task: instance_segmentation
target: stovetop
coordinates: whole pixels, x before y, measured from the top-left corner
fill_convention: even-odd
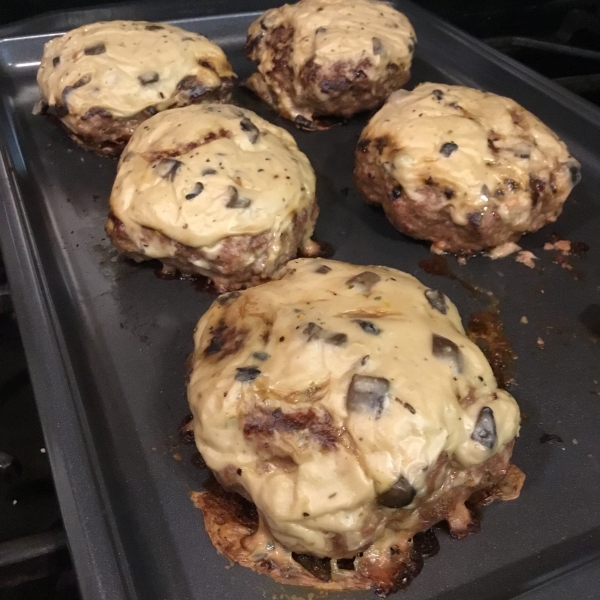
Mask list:
[[[37,412],[4,272],[0,261],[0,600],[77,600],[79,596],[69,557]],[[483,3],[478,0],[416,0],[420,4],[448,21],[596,104],[600,105],[600,3],[590,0],[553,0],[549,2],[526,0]],[[41,13],[47,5],[36,0],[23,0],[2,7],[0,26]],[[54,10],[105,4],[102,0],[52,0]],[[569,590],[584,589],[591,576],[578,573],[559,584]],[[544,596],[534,592],[526,598],[541,600]],[[580,593],[570,597],[584,598]]]

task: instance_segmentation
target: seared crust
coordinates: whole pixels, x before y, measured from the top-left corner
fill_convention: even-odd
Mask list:
[[[184,275],[202,275],[212,279],[218,292],[240,289],[279,277],[285,264],[309,243],[318,213],[315,197],[315,176],[308,160],[287,132],[265,121],[250,111],[229,105],[204,104],[170,110],[156,115],[134,134],[121,159],[110,199],[111,210],[105,229],[115,247],[136,261],[160,259],[166,272],[178,272]]]
[[[383,3],[370,0],[302,0],[298,3],[269,10],[250,26],[246,46],[246,53],[249,59],[258,62],[258,70],[247,80],[246,85],[287,119],[294,121],[297,126],[306,129],[323,129],[330,125],[323,117],[349,117],[358,112],[375,108],[381,105],[390,93],[405,84],[410,76],[410,67],[416,41],[414,31],[405,16]]]
[[[408,236],[432,241],[434,250],[468,254],[516,241],[526,232],[535,231],[558,218],[567,197],[579,178],[579,163],[570,155],[562,142],[541,122],[512,100],[466,88],[436,84],[422,84],[409,94],[404,92],[394,95],[365,128],[357,145],[354,175],[356,185],[368,202],[381,205],[391,223]],[[430,154],[423,150],[431,145]]]
[[[203,248],[190,247],[170,239],[159,231],[143,227],[141,236],[134,241],[130,236],[120,220],[110,213],[105,229],[113,245],[127,257],[137,262],[147,261],[154,258],[140,252],[144,245],[158,244],[173,249],[172,256],[159,258],[163,264],[163,273],[177,273],[181,275],[198,275],[205,276],[212,280],[217,294],[254,286],[280,277],[287,262],[296,256],[305,243],[306,231],[313,230],[319,211],[316,201],[310,209],[304,210],[294,216],[292,228],[283,232],[280,241],[280,250],[274,263],[266,271],[263,266],[269,262],[269,249],[273,241],[273,235],[269,232],[255,236],[231,236],[223,240],[221,249],[217,257],[211,258]],[[193,263],[204,262],[206,267],[200,267]]]
[[[220,296],[196,324],[188,391],[195,442],[209,468],[226,491],[235,492],[255,504],[259,522],[240,524],[227,516],[227,507],[208,494],[194,497],[205,514],[207,529],[216,547],[228,557],[280,581],[329,589],[363,589],[367,586],[384,595],[406,584],[421,567],[411,548],[412,537],[445,519],[454,538],[476,531],[478,522],[467,505],[517,497],[524,477],[509,461],[519,426],[519,412],[514,398],[497,386],[490,368],[479,348],[466,337],[456,307],[438,291],[428,289],[411,276],[389,268],[357,266],[334,261],[301,259],[288,263],[283,278],[246,291]]]
[[[170,25],[133,21],[111,21],[82,26],[46,44],[38,75],[41,98],[35,110],[50,117],[61,125],[76,143],[101,155],[118,156],[139,124],[158,112],[169,108],[203,102],[221,102],[229,100],[236,78],[224,54],[220,48],[202,36]]]
[[[488,476],[479,489],[467,491],[466,503],[463,494],[455,490],[426,513],[428,517],[421,522],[421,532],[425,532],[427,545],[424,549],[419,543],[419,532],[411,535],[404,531],[386,537],[384,543],[342,563],[341,569],[336,560],[330,559],[331,578],[326,581],[310,572],[294,559],[291,553],[273,539],[253,504],[235,492],[226,492],[213,478],[206,483],[204,492],[191,492],[191,499],[202,512],[206,531],[217,550],[230,560],[284,584],[302,586],[331,591],[371,589],[383,597],[407,586],[421,571],[424,559],[437,553],[435,534],[428,528],[446,519],[450,534],[457,539],[478,531],[479,521],[474,510],[498,500],[505,501],[517,498],[524,481],[524,475],[516,466],[494,457],[483,467],[488,469]]]

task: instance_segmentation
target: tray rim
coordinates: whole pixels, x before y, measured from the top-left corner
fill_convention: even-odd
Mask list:
[[[83,598],[121,600],[138,597],[119,538],[94,448],[86,434],[89,430],[81,403],[82,394],[78,387],[51,294],[50,286],[41,266],[37,245],[23,202],[21,191],[16,176],[17,166],[11,162],[9,147],[20,148],[5,101],[9,94],[0,92],[0,184],[0,245],[17,317],[61,511],[71,554]],[[444,29],[458,44],[470,46],[475,52],[521,79],[526,78],[541,92],[552,97],[560,104],[576,111],[579,116],[600,126],[600,108],[526,66],[492,48],[409,0],[403,1],[429,19],[432,27]],[[53,11],[0,28],[0,45],[60,34],[64,29],[52,29],[53,20],[66,17],[87,22],[86,16],[100,10],[117,12],[147,7],[137,2],[121,2],[107,6]],[[550,587],[552,583],[596,562],[600,566],[600,553],[568,564],[534,581],[513,599],[526,598],[529,592]],[[195,3],[196,15],[160,19],[178,25],[197,20],[258,16],[262,11],[239,11],[202,14],[211,2],[204,0]],[[61,429],[68,427],[77,434],[70,439],[61,436]],[[193,6],[187,2],[177,2],[168,11]],[[27,29],[41,28],[47,31],[27,34]],[[228,5],[228,0],[218,3]],[[159,6],[153,2],[147,6]]]

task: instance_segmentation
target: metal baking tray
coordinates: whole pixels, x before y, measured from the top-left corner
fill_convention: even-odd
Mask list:
[[[149,266],[137,266],[121,260],[109,244],[103,230],[116,162],[77,149],[62,131],[30,112],[38,96],[35,75],[44,42],[56,31],[105,18],[174,19],[182,27],[205,34],[223,47],[241,78],[253,68],[242,55],[246,29],[257,13],[234,14],[235,2],[196,2],[192,5],[172,3],[166,8],[145,4],[59,14],[34,20],[29,27],[37,33],[0,40],[2,160],[0,164],[0,231],[3,250],[69,541],[84,598],[164,600],[307,598],[312,590],[285,587],[239,566],[232,566],[214,550],[204,531],[202,517],[189,500],[189,491],[200,489],[206,473],[190,464],[193,448],[179,444],[175,430],[187,412],[183,363],[192,346],[192,328],[214,298],[187,281],[160,281]],[[492,292],[500,304],[500,316],[516,354],[514,392],[525,416],[513,460],[528,476],[520,499],[485,508],[481,533],[457,542],[440,533],[441,553],[426,562],[422,573],[402,596],[408,600],[597,598],[600,557],[600,153],[600,113],[598,109],[405,1],[394,3],[411,18],[419,38],[411,86],[426,80],[462,83],[511,96],[540,117],[562,137],[583,165],[583,177],[557,223],[522,239],[522,246],[539,257],[533,271],[510,257],[493,262],[482,255],[461,266],[451,257],[448,264],[460,277]],[[427,274],[418,263],[431,255],[426,245],[403,236],[390,226],[381,211],[363,204],[352,182],[353,152],[366,116],[323,132],[297,132],[248,93],[239,90],[235,100],[291,131],[317,171],[320,212],[316,234],[336,247],[335,258],[362,264],[381,264],[399,268],[446,292],[465,316],[486,307],[481,298],[471,297],[459,280]],[[590,244],[585,256],[569,257],[571,272],[552,261],[557,253],[542,249],[553,236]],[[329,594],[350,600],[373,598],[371,592]],[[251,1],[243,8],[255,11],[277,3]],[[539,443],[544,434],[559,435],[564,443]],[[27,24],[11,28],[12,33],[27,33]]]

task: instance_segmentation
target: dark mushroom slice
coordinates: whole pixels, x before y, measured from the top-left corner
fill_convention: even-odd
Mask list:
[[[102,54],[106,52],[106,48],[104,43],[100,42],[92,46],[86,47],[84,50],[84,54],[87,55],[98,55]]]
[[[357,324],[365,333],[372,335],[378,335],[381,333],[381,329],[371,321],[359,319],[356,319],[352,321]]]
[[[416,491],[404,476],[400,476],[396,482],[387,490],[377,496],[377,502],[381,505],[390,508],[402,508],[410,504],[413,500],[416,494]]]
[[[574,165],[570,165],[569,167],[569,171],[571,179],[572,184],[574,185],[578,184],[581,180],[581,167],[578,163]]]
[[[489,449],[493,448],[496,442],[497,436],[495,420],[492,409],[488,407],[483,407],[478,416],[471,438],[485,447]]]
[[[322,338],[324,331],[322,327],[313,322],[309,322],[303,330],[303,334],[307,336],[307,341],[311,341]]]
[[[257,351],[252,354],[253,358],[262,362],[267,361],[270,356],[267,352],[261,351]]]
[[[474,227],[478,228],[481,226],[483,218],[483,213],[479,212],[473,212],[467,214],[467,218],[469,223],[473,225]]]
[[[327,582],[331,580],[331,564],[329,558],[321,558],[311,555],[292,552],[292,558],[316,578]]]
[[[348,340],[348,336],[344,333],[337,333],[329,336],[325,338],[325,342],[332,345],[338,346],[342,346],[346,344]]]
[[[226,305],[227,304],[232,300],[236,299],[242,295],[239,291],[234,291],[232,292],[227,292],[223,294],[220,295],[216,300],[216,302],[222,306]]]
[[[393,187],[391,191],[391,198],[393,201],[397,200],[402,196],[403,192],[403,187],[399,184]]]
[[[433,308],[442,314],[446,316],[448,308],[445,297],[443,293],[438,290],[431,289],[427,289],[424,293],[427,300],[431,306]]]
[[[418,554],[424,558],[429,558],[434,556],[439,552],[440,548],[439,542],[433,529],[429,529],[425,531],[417,533],[413,536],[413,548]]]
[[[238,190],[233,186],[229,186],[227,192],[228,199],[226,205],[227,208],[241,208],[243,209],[249,207],[251,203],[250,199],[239,196]]]
[[[374,55],[378,55],[382,54],[383,49],[383,45],[380,39],[376,37],[372,37],[372,46]]]
[[[194,187],[189,193],[185,195],[186,200],[191,200],[197,197],[204,189],[204,185],[200,182],[196,182],[196,183]]]
[[[330,272],[332,268],[326,265],[322,265],[318,267],[315,272],[319,274],[326,274]]]
[[[251,366],[247,367],[240,367],[236,369],[235,380],[241,382],[248,382],[252,381],[258,377],[262,373],[258,368]]]
[[[297,115],[294,120],[294,123],[300,127],[308,129],[312,129],[314,126],[312,121],[301,115]]]
[[[138,76],[138,79],[142,85],[148,85],[157,82],[159,79],[159,75],[156,71],[147,72],[142,74]]]
[[[447,361],[451,364],[455,374],[462,374],[464,366],[464,361],[462,353],[458,346],[452,341],[442,336],[433,333],[432,340],[432,353],[436,358]]]
[[[353,558],[347,558],[337,559],[336,562],[338,569],[347,570],[355,570],[355,561],[356,557],[351,557]]]
[[[258,127],[248,118],[243,118],[240,122],[240,128],[248,134],[249,141],[253,144],[256,142],[260,134]]]
[[[447,142],[442,145],[440,149],[440,153],[445,157],[449,157],[452,153],[458,149],[458,145],[456,143],[452,142]]]
[[[377,419],[380,417],[383,410],[385,399],[390,387],[390,382],[385,378],[354,374],[352,378],[347,394],[347,407],[349,411],[367,411],[373,413]]]
[[[374,285],[380,281],[381,279],[379,275],[370,271],[365,271],[345,281],[350,288],[356,288],[364,294],[366,295],[370,293]]]
[[[91,80],[91,74],[86,74],[80,78],[71,85],[67,85],[63,90],[61,96],[63,106],[67,106],[67,102],[68,96],[71,92],[73,90],[88,84]]]
[[[218,173],[217,172],[216,170],[211,168],[207,168],[202,171],[202,176],[214,175]]]
[[[169,181],[174,181],[178,171],[183,163],[178,160],[169,158],[165,158],[158,161],[155,166],[156,171],[159,176]]]

